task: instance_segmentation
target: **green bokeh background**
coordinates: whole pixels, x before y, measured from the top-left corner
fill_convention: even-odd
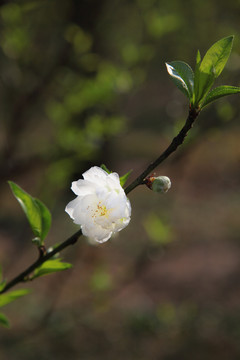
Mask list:
[[[240,0],[223,1],[93,0],[49,0],[23,1],[0,1],[0,175],[0,262],[5,276],[10,279],[36,259],[37,251],[31,244],[31,234],[26,221],[6,182],[12,180],[46,204],[53,214],[53,225],[47,240],[49,246],[64,240],[77,230],[63,209],[74,196],[70,189],[71,181],[78,179],[90,166],[104,164],[121,175],[133,168],[130,181],[164,150],[183,123],[188,111],[187,101],[170,80],[165,68],[165,61],[184,60],[194,67],[197,48],[203,54],[216,40],[234,33],[235,37],[232,55],[218,83],[240,86]],[[73,247],[66,249],[63,254],[64,260],[74,263],[73,269],[36,280],[28,285],[33,293],[3,308],[13,324],[10,330],[0,329],[0,358],[4,360],[92,359],[139,360],[160,359],[169,360],[240,359],[240,273],[239,204],[240,114],[239,95],[219,100],[203,111],[183,146],[155,171],[160,175],[168,175],[172,181],[172,189],[165,195],[154,194],[146,188],[138,188],[129,195],[133,212],[130,225],[116,237],[102,246],[91,246],[83,238]]]

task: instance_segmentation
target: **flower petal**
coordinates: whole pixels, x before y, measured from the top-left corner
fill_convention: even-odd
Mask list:
[[[69,215],[72,219],[74,219],[73,214],[74,211],[76,207],[77,207],[79,203],[79,199],[77,198],[68,203],[65,209],[65,210]]]
[[[106,171],[99,167],[95,166],[93,167],[90,168],[90,169],[83,173],[83,176],[84,180],[89,180],[87,181],[95,182],[97,177],[105,180],[108,174]]]
[[[110,231],[107,229],[105,229],[100,226],[95,226],[94,228],[83,225],[82,228],[82,234],[92,239],[97,242],[101,243],[105,242],[110,239],[110,238],[112,235],[112,231]]]
[[[90,194],[95,193],[95,184],[91,182],[81,179],[80,179],[77,181],[72,182],[72,184],[71,188],[74,193],[79,196],[82,196]]]

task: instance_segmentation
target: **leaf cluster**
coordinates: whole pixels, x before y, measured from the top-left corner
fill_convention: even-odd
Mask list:
[[[191,108],[193,108],[199,111],[207,105],[220,98],[225,96],[235,94],[240,92],[240,87],[224,85],[211,89],[216,79],[222,72],[231,53],[234,36],[228,36],[214,43],[209,49],[202,60],[201,59],[200,51],[197,51],[195,71],[186,63],[182,61],[173,61],[169,63],[166,63],[167,70],[176,86],[180,89],[189,100]]]

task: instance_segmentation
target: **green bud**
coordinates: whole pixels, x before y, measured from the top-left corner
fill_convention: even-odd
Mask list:
[[[169,178],[166,176],[159,176],[155,178],[154,179],[152,182],[151,189],[155,192],[161,193],[165,193],[169,190],[171,186],[171,182]]]

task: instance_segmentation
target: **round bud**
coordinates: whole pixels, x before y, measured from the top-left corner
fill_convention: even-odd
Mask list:
[[[159,176],[155,178],[154,179],[152,183],[151,188],[154,192],[162,193],[165,193],[169,190],[171,186],[171,182],[169,178],[166,176]]]

